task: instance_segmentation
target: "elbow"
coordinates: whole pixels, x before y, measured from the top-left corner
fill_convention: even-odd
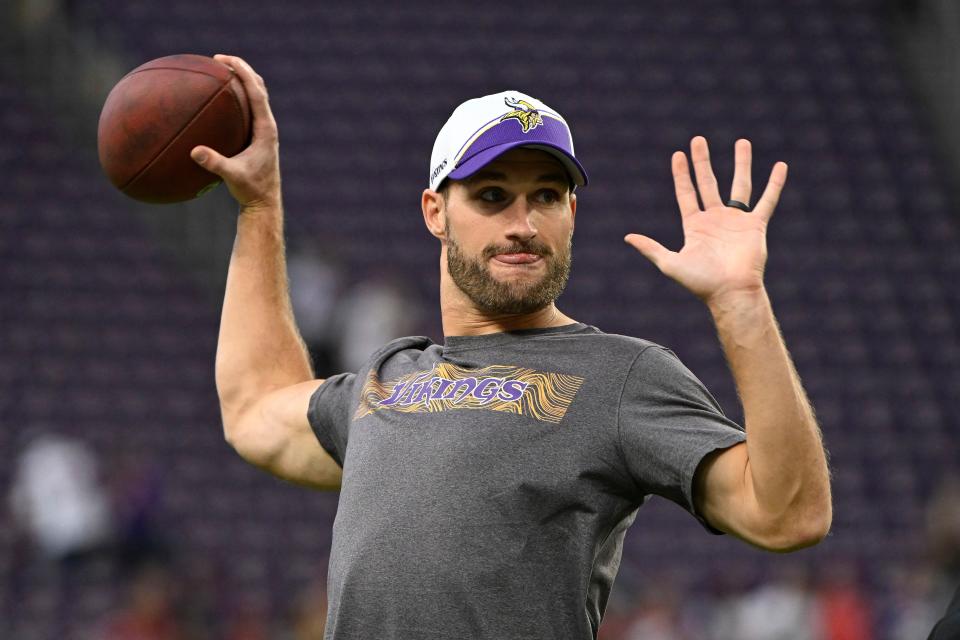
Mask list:
[[[221,385],[218,380],[218,396],[223,428],[223,434],[227,443],[238,452],[243,443],[245,431],[249,430],[249,422],[258,411],[257,404],[263,394],[251,388],[229,387]]]
[[[813,527],[806,529],[799,529],[788,531],[768,539],[760,546],[766,550],[774,553],[783,554],[790,553],[814,546],[824,540],[827,536],[829,532],[829,527]]]
[[[262,466],[270,463],[270,455],[264,451],[262,443],[256,441],[257,436],[256,421],[262,419],[256,404],[246,407],[243,412],[235,411],[228,412],[222,403],[221,408],[223,423],[223,433],[226,443],[243,459],[258,466]]]
[[[231,410],[230,406],[221,401],[220,405],[224,439],[230,446],[236,450],[241,441],[241,433],[243,422],[243,415],[237,411]]]
[[[225,442],[236,452],[242,456],[242,452],[244,447],[244,439],[242,435],[242,425],[243,421],[238,418],[232,419],[228,419],[224,415],[223,422],[223,434]]]
[[[224,427],[224,434],[227,441],[233,445],[234,432],[241,428],[245,418],[264,395],[276,387],[267,383],[262,377],[247,368],[242,375],[237,373],[241,369],[234,363],[226,364],[219,351],[215,371],[215,384]]]
[[[813,546],[823,541],[828,535],[832,525],[832,509],[829,501],[798,512],[787,518],[777,526],[771,528],[771,532],[761,540],[759,546],[768,551],[782,554],[789,553]]]
[[[223,421],[223,433],[225,442],[236,451],[240,445],[241,440],[238,428],[235,423],[227,421],[225,418]]]

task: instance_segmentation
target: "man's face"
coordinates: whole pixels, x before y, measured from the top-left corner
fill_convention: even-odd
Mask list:
[[[452,279],[480,310],[488,314],[505,315],[529,314],[548,306],[563,292],[570,273],[573,225],[576,201],[570,191],[568,174],[561,163],[548,153],[538,150],[518,148],[507,152],[467,179],[450,183],[446,201],[447,268]]]

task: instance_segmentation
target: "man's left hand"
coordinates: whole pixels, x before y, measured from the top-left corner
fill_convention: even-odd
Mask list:
[[[775,164],[764,192],[754,208],[748,212],[726,205],[720,196],[718,185],[711,166],[706,138],[698,136],[691,140],[691,152],[697,183],[704,209],[700,208],[685,154],[679,150],[672,155],[672,168],[677,200],[682,218],[684,245],[679,252],[670,251],[651,238],[638,234],[628,234],[624,240],[654,263],[662,272],[689,290],[708,305],[725,295],[764,290],[763,275],[767,257],[766,228],[776,206],[787,176],[787,165],[783,161]],[[751,197],[751,146],[749,140],[741,139],[735,144],[735,168],[730,198],[748,205]]]

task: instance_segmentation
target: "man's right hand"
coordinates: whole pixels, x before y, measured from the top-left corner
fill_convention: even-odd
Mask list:
[[[263,79],[240,57],[217,54],[214,59],[232,68],[240,80],[247,95],[252,115],[252,140],[249,146],[238,155],[227,158],[207,146],[197,146],[191,152],[191,158],[207,170],[221,177],[227,185],[231,194],[241,206],[241,212],[281,207],[278,130],[269,104],[267,90]]]
[[[192,148],[191,158],[207,170],[221,177],[242,209],[227,277],[216,359],[216,383],[226,439],[244,459],[284,479],[320,489],[338,489],[342,470],[314,436],[307,415],[310,398],[323,381],[314,378],[309,356],[297,330],[289,299],[284,251],[277,126],[270,108],[264,80],[242,59],[219,54],[214,59],[234,69],[248,98],[252,115],[252,141],[246,149],[229,159],[206,146]]]

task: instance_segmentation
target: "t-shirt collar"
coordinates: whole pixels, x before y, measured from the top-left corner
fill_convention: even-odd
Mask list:
[[[529,337],[555,334],[572,333],[585,329],[588,325],[581,322],[575,322],[571,324],[551,327],[521,329],[510,331],[476,335],[444,336],[444,352],[495,346],[511,342],[522,340]]]

